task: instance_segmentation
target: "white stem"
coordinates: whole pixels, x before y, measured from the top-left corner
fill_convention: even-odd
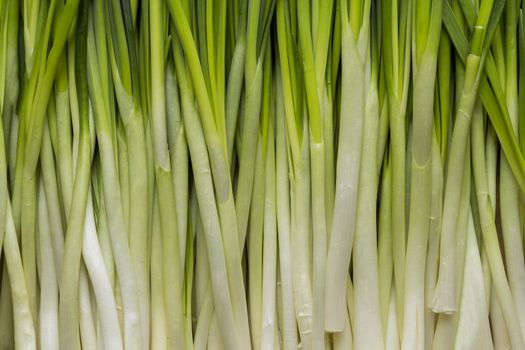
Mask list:
[[[84,227],[84,234],[82,250],[82,254],[91,282],[97,306],[98,316],[100,323],[102,334],[102,343],[105,349],[113,349],[117,350],[122,349],[123,346],[115,299],[98,240],[92,201],[89,193],[86,211],[86,215]]]
[[[274,336],[277,328],[276,307],[277,260],[277,238],[276,215],[275,153],[275,149],[273,133],[273,129],[270,124],[268,132],[265,179],[264,228],[263,236],[264,240],[263,253],[262,310],[262,328],[261,349],[274,349]]]
[[[90,287],[86,271],[83,265],[81,265],[79,277],[79,307],[80,309],[79,318],[81,341],[82,349],[89,350],[96,350],[97,341],[94,317],[91,302],[91,295]]]
[[[59,349],[58,320],[58,286],[53,253],[53,247],[51,241],[47,207],[42,182],[39,187],[40,191],[38,201],[39,242],[40,244],[39,250],[40,256],[40,285],[41,289],[40,298],[40,309],[39,313],[40,333],[39,345],[41,349]]]

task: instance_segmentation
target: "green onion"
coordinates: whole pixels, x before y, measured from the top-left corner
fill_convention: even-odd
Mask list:
[[[0,348],[11,349],[315,349],[525,349],[525,215],[525,41],[522,1],[507,0],[4,0],[0,7]]]

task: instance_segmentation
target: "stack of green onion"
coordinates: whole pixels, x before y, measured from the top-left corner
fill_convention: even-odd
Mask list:
[[[0,350],[121,350],[126,349],[237,350],[301,349],[306,350],[460,350],[525,349],[525,2],[518,0],[0,0]]]

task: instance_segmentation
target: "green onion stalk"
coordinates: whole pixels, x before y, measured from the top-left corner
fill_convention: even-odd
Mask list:
[[[270,229],[266,223],[267,217],[271,213],[267,213],[267,198],[272,194],[267,192],[266,169],[269,165],[267,163],[267,143],[271,141],[268,138],[268,123],[272,110],[270,89],[272,85],[272,74],[270,62],[270,52],[268,49],[264,63],[263,96],[260,127],[257,133],[257,153],[255,163],[255,176],[251,207],[250,224],[249,234],[247,246],[249,293],[249,300],[250,318],[252,325],[252,338],[253,346],[256,350],[262,347],[264,331],[263,327],[263,323],[270,322],[265,316],[269,310],[265,310],[265,303],[263,303],[263,285],[265,276],[264,270],[268,265],[264,259],[267,249],[265,249],[266,239],[266,232]],[[271,293],[268,290],[266,294]]]
[[[512,348],[519,348],[524,346],[524,339],[521,333],[519,321],[513,301],[512,295],[503,265],[503,260],[501,256],[496,229],[494,211],[492,207],[486,170],[487,168],[483,137],[484,132],[483,119],[479,116],[474,118],[471,133],[472,142],[471,146],[472,150],[472,161],[475,184],[477,204],[484,245],[486,249],[488,261],[496,295],[500,305],[505,325],[507,329],[510,342]]]
[[[483,274],[480,255],[475,232],[474,221],[471,210],[469,216],[467,234],[465,263],[464,274],[464,286],[462,290],[456,336],[454,344],[454,348],[467,348],[488,346],[491,342],[490,335],[490,326],[488,316],[488,308],[485,299]]]
[[[262,317],[262,330],[261,349],[271,349],[278,343],[277,308],[277,253],[276,198],[276,180],[275,149],[274,118],[272,118],[268,121],[267,132],[265,181],[264,233],[263,261],[265,262],[263,266]],[[274,110],[268,111],[273,114]]]
[[[46,200],[43,183],[40,180],[39,187],[38,207],[39,237],[39,260],[41,263],[40,274],[40,284],[41,288],[40,301],[40,308],[39,310],[40,316],[39,335],[40,333],[39,346],[42,348],[59,348],[58,306],[59,302],[59,297],[57,281],[57,276],[53,253],[53,247],[51,239]]]
[[[109,24],[118,26],[113,31],[117,35],[109,37],[111,69],[120,119],[125,131],[125,143],[127,147],[127,157],[128,171],[121,171],[121,177],[127,174],[129,183],[122,192],[122,200],[125,218],[128,223],[129,244],[137,288],[139,313],[140,333],[142,344],[136,343],[137,347],[147,347],[149,342],[149,305],[146,301],[148,297],[148,241],[147,230],[149,210],[147,204],[150,198],[148,185],[147,158],[147,148],[144,116],[145,108],[141,104],[140,88],[138,80],[139,75],[137,47],[131,4],[125,0],[119,5],[113,1],[108,7]],[[165,288],[170,288],[175,282],[176,277],[169,274],[166,278]],[[173,247],[173,242],[166,241],[163,247],[178,252],[178,246]],[[170,310],[174,310],[180,299],[176,297],[172,299],[175,305],[171,305]],[[129,195],[129,209],[125,206],[127,202],[124,197],[127,191]],[[169,315],[169,326],[173,324],[173,316]],[[179,272],[174,268],[170,268],[168,272]],[[172,258],[178,263],[177,255]],[[126,184],[121,181],[121,186]]]
[[[88,201],[86,211],[86,217],[84,227],[84,237],[82,249],[82,255],[93,290],[94,297],[96,301],[102,343],[105,348],[118,349],[123,349],[123,343],[121,335],[116,302],[113,295],[113,291],[109,277],[102,254],[95,222],[95,217],[91,192],[88,195]]]
[[[298,62],[296,38],[293,36],[297,34],[296,19],[296,10],[293,3],[287,4],[282,0],[278,0],[276,6],[277,33],[280,79],[282,90],[282,99],[284,106],[284,111],[289,158],[290,204],[290,234],[292,265],[292,279],[295,314],[301,344],[307,348],[312,346],[313,299],[312,292],[312,280],[310,263],[311,255],[309,231],[310,227],[309,221],[310,213],[310,179],[309,134],[308,125],[303,115],[303,102],[301,72]]]
[[[1,12],[3,20],[0,30],[1,43],[0,48],[0,111],[2,119],[4,134],[4,141],[6,149],[6,158],[10,153],[10,141],[9,137],[14,118],[17,118],[16,113],[16,105],[18,98],[20,89],[18,59],[18,36],[19,18],[18,11],[19,1],[4,2]]]
[[[163,259],[164,293],[166,309],[168,343],[171,348],[184,345],[184,338],[182,314],[182,292],[184,256],[181,246],[180,237],[177,231],[176,210],[175,196],[171,171],[172,168],[168,146],[168,139],[166,125],[165,60],[165,41],[164,36],[167,31],[168,18],[162,1],[151,0],[150,4],[149,13],[151,56],[151,120],[150,125],[153,139],[156,185],[160,214],[163,248]]]
[[[79,13],[82,19],[77,22],[77,31],[75,61],[75,70],[79,107],[80,137],[73,188],[73,196],[71,202],[71,206],[67,220],[67,228],[64,245],[64,254],[60,279],[59,323],[60,347],[80,350],[79,327],[82,323],[79,319],[79,279],[81,280],[80,270],[84,223],[88,196],[91,165],[91,140],[89,126],[89,105],[87,82],[87,34],[88,4],[84,0],[80,7]]]
[[[24,11],[32,12],[30,17],[24,17],[24,38],[25,50],[30,50],[26,56],[25,69],[23,76],[25,83],[19,107],[20,123],[18,138],[16,166],[13,193],[13,209],[15,229],[21,228],[21,237],[22,259],[24,263],[24,273],[26,280],[30,305],[36,324],[37,304],[36,238],[36,223],[37,167],[46,115],[47,106],[52,90],[52,86],[59,61],[66,44],[67,35],[77,11],[78,1],[67,1],[61,12],[55,16],[55,3],[51,2],[49,8],[45,8],[43,3],[32,4],[24,3]],[[35,6],[30,10],[26,7]]]
[[[275,100],[276,105],[275,110],[276,114],[275,123],[276,153],[275,158],[276,166],[276,190],[277,196],[276,200],[279,267],[281,302],[279,311],[282,321],[283,345],[287,348],[295,348],[298,346],[297,325],[295,314],[295,310],[293,288],[293,277],[291,238],[291,229],[290,184],[288,176],[289,171],[285,115],[283,97],[283,91],[281,78],[280,65],[277,63],[275,75]]]
[[[380,301],[382,328],[385,336],[385,343],[387,343],[387,333],[389,325],[390,306],[392,294],[393,256],[391,228],[391,165],[389,157],[389,151],[387,151],[383,162],[378,197],[380,201],[378,216],[378,264]]]
[[[106,221],[119,284],[122,295],[124,322],[124,347],[142,348],[142,333],[140,323],[140,315],[136,276],[134,269],[122,204],[116,152],[116,129],[115,125],[116,113],[109,88],[112,72],[115,86],[119,83],[117,69],[111,69],[116,63],[112,38],[106,38],[109,12],[102,2],[96,1],[93,5],[93,21],[89,31],[87,57],[88,55],[88,84],[93,108],[98,150],[100,161],[100,185],[102,192],[100,198],[106,213],[102,213]]]
[[[319,11],[327,17],[316,27],[316,22],[311,20],[312,14],[316,10],[315,6],[316,2],[310,3],[306,1],[297,2],[297,12],[298,48],[302,62],[304,85],[304,92],[306,96],[306,107],[305,114],[308,120],[309,136],[311,184],[311,193],[312,205],[311,209],[312,221],[312,266],[313,270],[312,281],[313,310],[312,315],[312,348],[321,348],[325,347],[325,336],[324,331],[326,254],[328,242],[326,195],[326,179],[325,168],[326,148],[332,145],[326,145],[322,110],[324,90],[319,88],[324,80],[327,55],[325,51],[328,47],[329,37],[326,26],[331,27],[330,21],[325,22],[326,18],[331,18],[332,5],[330,1],[323,4]]]
[[[432,182],[431,186],[432,190],[431,199],[430,220],[428,234],[428,250],[426,262],[425,281],[425,300],[431,300],[433,295],[438,275],[440,238],[442,221],[443,189],[443,180],[444,162],[446,158],[448,143],[449,125],[449,121],[451,113],[451,99],[454,91],[451,80],[452,66],[451,43],[448,35],[446,31],[442,30],[439,41],[438,58],[435,95],[434,112],[434,127],[432,151]],[[425,347],[431,347],[433,339],[435,326],[437,318],[431,309],[427,307],[425,310]]]
[[[11,120],[16,117],[16,104],[19,92],[18,65],[18,60],[17,56],[18,48],[18,1],[5,2],[0,9],[0,114],[2,117],[2,131],[2,138],[4,142],[3,160],[6,173],[8,175],[9,135],[11,124]],[[2,199],[1,213],[6,213],[6,204],[4,204],[4,199]],[[0,233],[0,248],[2,245],[5,232]],[[6,177],[5,190],[2,186],[2,191],[8,191]],[[6,214],[1,214],[4,218]],[[5,196],[2,192],[1,197]],[[3,223],[2,227],[6,226]]]
[[[247,254],[249,286],[248,285],[249,301],[250,319],[252,326],[251,337],[255,349],[261,349],[261,344],[263,315],[262,310],[263,255],[264,235],[263,237],[264,223],[265,195],[265,159],[262,136],[258,134],[258,148],[255,165],[256,169],[251,207],[254,213],[250,217],[250,226],[249,235],[247,243]]]
[[[500,192],[501,220],[506,264],[509,283],[514,300],[515,308],[520,309],[525,308],[525,262],[523,249],[522,218],[520,207],[519,189],[509,164],[503,152],[501,153],[500,173]],[[505,64],[505,91],[506,103],[516,141],[518,141],[518,56],[517,28],[518,20],[518,1],[507,1],[505,7]],[[525,336],[525,316],[518,312],[522,335]]]
[[[496,295],[495,288],[488,263],[487,250],[484,244],[482,244],[485,267],[485,286],[488,294],[489,316],[491,323],[494,323],[492,335],[493,341],[495,347],[510,347],[510,341],[505,323],[503,317],[501,306]],[[494,213],[496,209],[497,191],[498,157],[498,142],[493,128],[489,125],[486,126],[485,149],[487,178],[491,208]],[[479,214],[479,207],[477,210]]]
[[[336,332],[342,331],[345,325],[346,311],[344,307],[347,277],[355,232],[355,226],[357,207],[361,155],[366,98],[367,91],[365,85],[366,54],[369,49],[370,30],[369,17],[371,5],[369,1],[351,3],[350,12],[346,1],[341,1],[340,9],[341,23],[341,64],[342,68],[341,87],[340,127],[339,131],[334,206],[330,239],[327,251],[326,283],[325,326],[327,331]]]
[[[301,76],[301,71],[297,65],[297,48],[294,36],[296,32],[296,10],[290,2],[290,6],[281,0],[277,2],[276,12],[277,20],[277,38],[279,50],[279,62],[278,69],[281,73],[280,78],[286,125],[287,147],[289,151],[290,211],[290,235],[292,263],[292,281],[295,312],[295,318],[298,326],[300,343],[307,347],[311,347],[312,331],[312,279],[309,266],[311,254],[309,239],[310,225],[308,221],[310,209],[310,183],[309,176],[308,125],[303,119],[303,96],[299,92],[302,85]]]
[[[226,263],[226,252],[223,243],[221,226],[211,172],[211,166],[203,130],[198,112],[194,102],[195,97],[193,87],[190,78],[189,65],[185,60],[180,42],[176,41],[173,47],[173,53],[179,86],[182,113],[185,130],[187,134],[188,146],[192,163],[196,192],[200,213],[206,224],[203,229],[208,253],[213,298],[216,312],[221,321],[219,325],[223,340],[227,347],[233,349],[241,349],[241,340],[237,332],[233,331],[236,327],[236,321],[230,294],[230,286],[227,278],[229,274]]]
[[[219,77],[215,76],[214,64],[210,67],[209,57],[213,54],[214,50],[200,57],[188,20],[188,15],[179,0],[169,2],[169,7],[181,45],[188,63],[189,72],[194,89],[199,109],[199,116],[202,120],[202,125],[209,154],[220,220],[222,235],[225,242],[225,255],[228,268],[228,279],[238,326],[241,343],[245,347],[249,346],[248,316],[245,290],[242,277],[241,260],[241,246],[239,240],[236,212],[228,160],[224,113],[222,97],[224,96],[215,84],[221,87],[221,83],[224,79],[223,68],[217,70]],[[219,35],[217,46],[217,55],[221,60],[223,41]],[[207,51],[214,47],[215,43],[207,42]],[[208,42],[214,40],[213,36],[207,35]],[[198,32],[200,38],[205,33]],[[185,14],[182,18],[177,14]],[[206,63],[201,67],[201,62]],[[226,337],[225,331],[222,336]]]
[[[413,93],[413,117],[412,121],[413,137],[411,152],[410,202],[407,241],[405,276],[402,348],[407,349],[425,349],[425,262],[427,258],[427,250],[432,197],[432,164],[434,104],[436,73],[441,25],[442,0],[437,1],[418,1],[413,3],[413,8],[412,40],[414,88]]]
[[[392,229],[394,272],[394,281],[396,293],[396,304],[400,330],[402,331],[404,289],[405,279],[406,235],[406,200],[405,181],[406,120],[410,67],[411,62],[412,12],[412,0],[394,0],[382,2],[380,7],[382,52],[387,92],[390,136],[392,173]]]
[[[439,275],[435,292],[432,302],[432,309],[436,312],[453,313],[457,310],[456,265],[456,257],[457,251],[455,241],[457,233],[458,214],[459,210],[461,181],[464,172],[468,135],[472,113],[476,99],[488,47],[486,40],[490,40],[490,37],[486,37],[487,27],[491,18],[493,0],[487,0],[481,2],[473,33],[472,32],[470,50],[465,62],[465,75],[457,108],[452,135],[445,181],[443,211],[443,222],[441,235]]]
[[[455,261],[457,270],[455,285],[457,289],[456,292],[458,306],[463,288],[463,270],[465,259],[465,246],[468,223],[471,181],[471,174],[470,167],[466,167],[462,181],[457,227],[458,233],[455,239],[455,243],[458,248],[457,256]],[[459,316],[459,311],[451,314],[442,313],[438,314],[434,335],[432,342],[434,347],[440,349],[446,349],[453,346],[457,332],[457,327]],[[470,152],[467,150],[467,162],[470,163]],[[478,114],[479,107],[473,111]]]
[[[8,193],[8,159],[10,155],[6,153],[6,146],[10,130],[5,128],[10,124],[5,123],[12,118],[16,120],[16,105],[19,89],[17,52],[18,48],[18,5],[18,1],[3,2],[0,11],[0,49],[2,53],[0,61],[0,83],[1,89],[0,102],[0,111],[2,115],[2,128],[0,135],[0,224],[2,228],[0,254],[4,253],[1,300],[2,318],[2,338],[4,338],[4,332],[13,332],[5,335],[2,345],[13,348],[15,343],[17,347],[28,349],[37,349],[37,328],[33,317],[23,263],[12,212],[10,197]],[[12,303],[12,308],[7,305]]]
[[[432,181],[431,185],[432,191],[431,198],[430,219],[428,233],[428,249],[426,262],[425,281],[425,300],[431,300],[437,280],[439,261],[439,246],[442,220],[443,190],[443,168],[441,148],[438,144],[436,132],[434,133],[432,151],[432,167],[431,171]],[[425,309],[425,348],[431,347],[434,335],[435,325],[437,321],[437,317],[428,306]],[[450,109],[441,109],[442,113],[450,113]],[[447,138],[441,133],[441,140]],[[439,115],[443,119],[443,114]]]
[[[235,200],[240,248],[244,246],[250,210],[251,197],[254,190],[255,157],[258,147],[257,143],[263,91],[263,76],[266,45],[260,41],[268,38],[259,38],[258,33],[262,30],[266,31],[265,35],[268,36],[270,16],[267,20],[266,28],[259,28],[262,1],[248,1],[248,8],[246,30],[246,48],[244,66],[244,78],[245,92],[243,117],[239,126],[241,138],[240,142],[242,146],[238,154],[239,168]],[[235,87],[230,85],[234,81],[228,80],[229,87],[232,91]],[[236,84],[242,84],[241,80]]]
[[[354,345],[356,349],[382,348],[385,346],[380,307],[379,277],[378,262],[377,239],[376,202],[378,187],[378,168],[377,153],[379,122],[379,116],[378,69],[379,65],[378,48],[375,44],[371,44],[366,55],[366,66],[369,76],[365,78],[365,88],[366,94],[363,126],[362,149],[360,164],[359,184],[355,228],[355,239],[353,263],[354,301],[355,308],[354,315]],[[376,37],[376,22],[372,22],[372,38]]]
[[[64,223],[66,216],[62,211],[63,196],[62,199],[59,192],[61,188],[57,180],[57,173],[55,169],[55,158],[53,152],[53,142],[50,129],[56,129],[53,122],[57,114],[53,110],[53,99],[51,99],[48,110],[48,122],[44,126],[42,145],[41,149],[40,166],[43,187],[46,197],[47,207],[46,211],[48,216],[53,250],[53,257],[57,276],[61,274],[64,250]],[[72,179],[74,173],[67,173],[68,177]],[[72,165],[72,158],[68,161]],[[71,145],[67,145],[69,147],[71,153]]]
[[[246,44],[247,27],[246,21],[248,1],[236,1],[227,6],[229,23],[228,27],[234,39],[232,39],[235,43],[231,53],[230,64],[226,89],[225,116],[227,144],[227,148],[230,165],[233,160],[233,150],[239,116],[241,112],[240,106],[243,93],[243,82],[245,66]],[[255,28],[255,23],[251,25]],[[255,35],[252,31],[251,35]]]

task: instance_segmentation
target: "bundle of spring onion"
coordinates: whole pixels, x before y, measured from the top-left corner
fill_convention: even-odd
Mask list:
[[[525,27],[521,0],[0,0],[0,350],[243,349],[372,350],[525,349]]]

